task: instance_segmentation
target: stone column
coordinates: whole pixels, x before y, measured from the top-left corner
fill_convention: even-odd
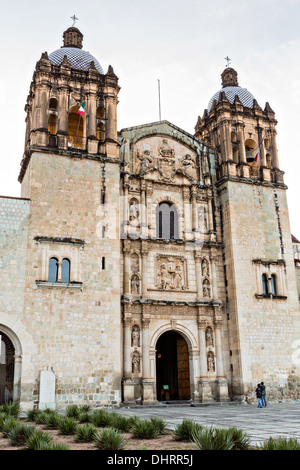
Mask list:
[[[216,268],[217,258],[217,254],[215,253],[213,253],[210,258],[211,264],[211,272],[212,290],[212,297],[213,299],[217,299],[218,298],[217,279],[217,272]]]
[[[198,300],[202,298],[203,296],[202,292],[201,273],[201,262],[202,258],[201,253],[195,251],[194,254],[195,266],[196,278],[197,294],[197,298]]]
[[[141,227],[140,231],[142,236],[146,234],[147,234],[147,228],[146,230],[147,224],[147,215],[146,196],[146,185],[145,181],[142,181],[141,184]]]
[[[130,261],[131,241],[129,240],[124,240],[123,249],[124,257],[124,261],[123,282],[123,290],[124,290],[123,294],[125,295],[129,295],[130,293]]]
[[[196,186],[192,186],[191,189],[192,211],[192,231],[194,231],[195,232],[197,228],[197,202],[196,198],[197,194],[197,188]]]
[[[183,195],[184,215],[184,236],[181,237],[184,238],[182,239],[189,240],[190,230],[191,232],[190,219],[190,191],[188,187],[183,187]]]
[[[148,248],[143,242],[141,251],[142,261],[142,287],[141,292],[142,296],[147,296],[147,280],[146,276],[147,272],[147,260],[148,252]]]
[[[132,373],[131,360],[130,354],[131,348],[131,329],[132,321],[131,317],[126,317],[123,322],[124,326],[124,345],[123,349],[124,359],[124,378],[127,379],[131,378]]]
[[[265,148],[264,143],[262,140],[264,130],[262,128],[258,127],[258,140],[259,145],[261,144],[259,155],[260,159],[261,166],[266,167],[266,163]]]
[[[245,141],[244,135],[243,124],[241,124],[237,129],[237,135],[239,143],[239,149],[240,159],[240,163],[246,164],[247,162],[246,158]]]
[[[154,403],[156,399],[154,393],[154,384],[155,386],[154,379],[150,375],[150,354],[149,348],[150,350],[149,337],[149,332],[150,318],[143,318],[142,321],[142,371],[143,399],[143,403],[146,404]]]
[[[198,334],[200,354],[199,357],[200,370],[199,391],[200,400],[203,402],[213,401],[211,387],[211,385],[208,380],[207,361],[206,340],[205,333],[207,325],[206,319],[200,317],[198,320]]]
[[[117,142],[117,98],[108,95],[106,104],[107,108],[107,119],[106,138],[111,141],[116,142]]]
[[[273,168],[275,169],[279,169],[279,163],[277,146],[276,139],[276,132],[277,131],[273,130],[271,132],[271,141],[273,161]]]
[[[124,330],[124,335],[123,358],[123,389],[124,403],[131,404],[135,404],[135,389],[136,383],[132,376],[131,348],[131,331],[132,321],[131,317],[126,317],[123,322]]]
[[[229,401],[228,388],[228,384],[224,374],[223,356],[222,351],[222,342],[221,335],[222,319],[219,315],[214,320],[215,348],[216,346],[216,367],[219,398],[220,401]]]
[[[58,126],[57,128],[58,148],[63,149],[67,149],[68,124],[68,86],[62,86],[59,91],[58,100]]]
[[[21,393],[21,378],[22,360],[22,356],[20,355],[15,355],[14,358],[14,375],[13,396],[13,402],[18,402],[20,401]]]

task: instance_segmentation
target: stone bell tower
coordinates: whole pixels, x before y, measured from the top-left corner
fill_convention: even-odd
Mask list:
[[[223,245],[223,257],[226,292],[226,311],[229,328],[228,332],[231,361],[229,373],[232,377],[232,396],[248,397],[257,383],[262,380],[269,385],[269,396],[277,397],[279,384],[283,381],[286,388],[291,377],[296,373],[298,381],[300,374],[292,361],[293,345],[299,335],[296,319],[299,312],[289,220],[283,172],[280,168],[276,140],[276,123],[275,114],[267,101],[263,110],[248,89],[239,86],[237,72],[228,66],[222,73],[222,88],[213,95],[203,116],[199,117],[195,129],[195,135],[209,144],[216,153],[216,188],[218,196],[220,219],[220,229]]]
[[[106,74],[96,58],[82,48],[83,35],[77,28],[71,27],[64,32],[62,47],[49,54],[45,51],[36,65],[26,105],[26,126],[25,147],[19,178],[22,185],[22,197],[30,199],[30,223],[28,229],[24,310],[26,314],[23,320],[29,334],[34,338],[35,350],[31,359],[34,370],[27,386],[28,401],[37,393],[38,378],[42,370],[53,370],[56,378],[56,403],[63,405],[88,400],[95,404],[111,404],[121,402],[121,356],[120,295],[119,184],[120,178],[119,147],[117,141],[118,78],[110,65]],[[25,348],[23,353],[30,354]]]

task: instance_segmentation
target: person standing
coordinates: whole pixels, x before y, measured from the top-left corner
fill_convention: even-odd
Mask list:
[[[258,403],[258,407],[261,408],[263,408],[262,403],[262,392],[260,384],[258,384],[256,390],[256,395]]]
[[[261,398],[262,406],[266,407],[267,406],[266,395],[266,388],[263,381],[260,385],[262,396]]]

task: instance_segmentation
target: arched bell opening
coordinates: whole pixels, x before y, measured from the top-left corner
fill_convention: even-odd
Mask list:
[[[157,342],[156,349],[156,383],[157,401],[166,401],[191,400],[190,370],[189,357],[189,350],[188,345],[184,337],[176,331],[167,331],[161,335]]]
[[[246,155],[247,163],[253,163],[255,158],[254,152],[257,147],[257,143],[252,139],[247,139],[245,142]]]
[[[86,142],[85,134],[86,122],[85,114],[84,116],[78,113],[80,106],[74,106],[69,109],[68,130],[68,138],[69,146],[75,148],[85,148]]]

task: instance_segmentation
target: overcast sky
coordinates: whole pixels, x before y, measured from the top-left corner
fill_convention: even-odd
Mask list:
[[[221,74],[226,65],[225,56],[231,57],[231,65],[239,73],[239,85],[249,90],[263,109],[267,100],[276,114],[278,135],[277,139],[281,170],[286,172],[285,181],[288,186],[288,198],[292,233],[300,239],[300,221],[298,215],[299,191],[299,160],[300,50],[300,0],[126,0],[72,0],[44,2],[33,0],[16,0],[10,2],[2,0],[2,22],[0,93],[1,111],[0,195],[20,196],[20,185],[17,181],[20,163],[24,149],[25,117],[24,107],[36,62],[44,51],[50,52],[61,47],[63,31],[72,25],[71,15],[75,14],[79,19],[76,25],[84,35],[83,48],[96,57],[106,73],[109,65],[113,66],[121,87],[118,110],[118,130],[159,120],[158,95],[158,78],[161,84],[162,118],[193,134],[198,115],[202,115],[212,95],[221,88]]]

